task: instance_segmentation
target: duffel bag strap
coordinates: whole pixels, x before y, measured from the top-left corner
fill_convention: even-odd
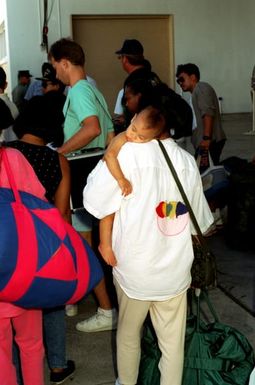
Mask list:
[[[16,202],[21,203],[21,198],[18,190],[16,184],[12,171],[10,165],[8,158],[6,149],[2,147],[1,150],[1,161],[5,168],[6,172],[9,182],[11,188],[13,192],[14,196]]]
[[[213,370],[221,372],[225,372],[230,370],[232,365],[233,365],[233,361],[219,358],[211,358],[191,357],[186,357],[184,361],[184,367],[193,368],[191,369],[207,370],[205,371]]]
[[[191,303],[193,300],[196,304],[197,310],[196,317],[197,315],[197,330],[199,330],[200,315],[201,303],[201,299],[202,297],[205,301],[209,309],[214,320],[214,322],[219,322],[219,318],[210,300],[206,290],[198,289],[199,288],[196,289],[190,288],[191,292]],[[193,310],[192,313],[193,314],[194,314]],[[191,309],[192,311],[192,306]]]

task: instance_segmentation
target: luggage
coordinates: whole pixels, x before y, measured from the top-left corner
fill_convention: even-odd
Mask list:
[[[197,305],[197,315],[192,314],[188,319],[187,324],[185,343],[185,354],[183,378],[182,385],[247,385],[252,370],[254,366],[254,353],[252,347],[244,335],[234,328],[230,326],[220,323],[206,292],[199,292],[195,297]],[[200,319],[200,296],[204,299],[207,304],[215,321],[207,324]]]
[[[190,293],[193,298],[193,302],[191,302],[191,314],[187,320],[187,324],[185,340],[185,352],[183,378],[182,385],[248,385],[249,378],[255,364],[253,348],[244,335],[234,328],[219,322],[218,318],[209,300],[207,293],[196,289],[197,296],[194,295],[195,291],[191,288]],[[160,376],[158,364],[161,354],[157,344],[157,339],[151,323],[146,321],[145,323],[141,346],[142,352],[137,385],[160,385]],[[200,305],[201,297],[204,299],[209,308],[214,320],[208,324],[201,320],[200,315]],[[194,301],[196,302],[196,315],[193,313]]]
[[[206,169],[200,168],[201,176],[203,187],[204,193],[207,200],[209,201],[214,198],[219,194],[221,194],[228,188],[229,184],[228,175],[224,166],[222,165],[214,165],[214,164],[208,151],[205,151],[205,157],[207,157],[208,165],[204,168]],[[200,154],[197,159],[197,163],[199,168],[202,162],[203,154]]]
[[[90,247],[71,225],[64,221],[58,209],[47,201],[41,198],[44,191],[31,166],[18,150],[0,148],[0,209],[1,213],[0,228],[0,301],[12,303],[25,308],[46,308],[59,306],[68,303],[75,303],[83,297],[102,279],[103,275],[100,263]],[[17,186],[23,186],[22,191],[18,190]]]
[[[158,368],[158,364],[161,356],[161,353],[158,347],[157,339],[150,317],[148,316],[145,322],[143,330],[143,334],[141,344],[141,359],[140,363],[138,380],[136,385],[159,385],[160,381],[160,372]]]
[[[240,168],[235,168],[230,175],[229,179],[230,183],[229,188],[231,192],[228,197],[228,212],[225,236],[228,245],[234,249],[243,251],[248,250],[255,250],[255,245],[254,241],[255,233],[255,224],[254,220],[255,214],[255,165],[251,163],[247,163]]]
[[[72,210],[84,208],[83,203],[83,190],[86,184],[88,175],[96,166],[99,161],[103,157],[104,153],[104,149],[88,149],[90,150],[85,150],[80,154],[70,154],[68,157],[70,167],[71,177],[71,208]]]

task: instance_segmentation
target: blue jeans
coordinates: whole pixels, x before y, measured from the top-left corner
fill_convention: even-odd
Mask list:
[[[46,354],[48,365],[50,369],[55,368],[67,368],[66,355],[66,332],[65,311],[65,307],[61,306],[56,308],[44,310],[43,313],[44,342],[45,346]]]

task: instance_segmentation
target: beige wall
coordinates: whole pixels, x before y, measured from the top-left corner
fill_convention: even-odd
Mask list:
[[[123,69],[121,64],[114,52],[121,47],[126,37],[132,38],[136,38],[143,43],[145,57],[151,62],[153,71],[157,73],[163,81],[174,86],[175,81],[174,74],[175,71],[173,61],[173,28],[171,16],[140,16],[125,16],[121,17],[115,16],[73,16],[72,22],[73,26],[73,38],[82,45],[86,54],[86,68],[87,74],[93,77],[96,81],[99,88],[103,93],[108,103],[111,113],[113,113],[117,95],[122,86],[127,74]],[[157,41],[161,42],[160,46]]]

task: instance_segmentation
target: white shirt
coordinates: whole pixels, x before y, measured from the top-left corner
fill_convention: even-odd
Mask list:
[[[131,181],[133,188],[132,194],[126,198],[121,195],[121,191],[108,169],[105,162],[101,161],[89,176],[87,184],[84,190],[84,206],[93,215],[98,218],[102,218],[112,213],[116,213],[113,228],[112,241],[113,249],[117,259],[117,264],[113,271],[114,276],[124,291],[129,297],[141,300],[166,300],[183,292],[189,287],[191,280],[190,270],[193,259],[193,251],[191,237],[191,226],[186,207],[182,203],[181,196],[163,155],[156,140],[146,143],[127,143],[122,147],[118,157],[122,169],[127,179]],[[172,161],[193,209],[202,232],[206,231],[214,220],[203,193],[200,175],[194,158],[188,153],[182,149],[171,139],[167,139],[163,142]],[[168,202],[172,202],[172,211]]]
[[[118,94],[114,110],[114,113],[118,115],[122,115],[124,111],[123,112],[122,100],[124,93],[124,89],[121,89]]]

